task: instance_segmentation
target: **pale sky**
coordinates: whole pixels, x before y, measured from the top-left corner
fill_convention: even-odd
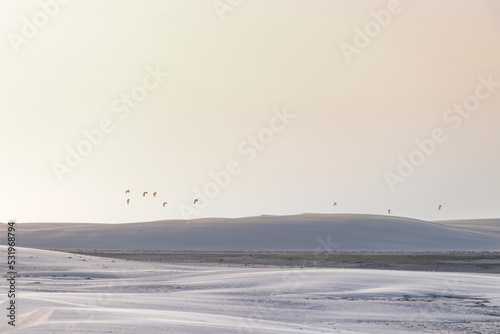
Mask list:
[[[71,0],[42,0],[48,15],[37,1],[3,0],[0,4],[0,148],[0,221],[37,222],[131,222],[183,218],[254,216],[263,214],[334,213],[356,213],[391,214],[430,220],[500,217],[500,112],[500,2],[495,0],[395,1],[257,0],[249,1]],[[419,148],[415,141],[430,138],[435,128],[441,129],[441,139],[429,156],[413,152]],[[390,186],[387,172],[399,175],[400,156],[408,160],[411,155],[420,165]],[[231,160],[238,168],[225,187],[214,186],[210,173],[224,170]],[[92,145],[82,132],[98,128],[103,119],[112,128]],[[86,154],[75,168],[67,164],[68,148],[76,151],[79,146]],[[212,198],[205,202],[194,191],[207,189]],[[454,112],[452,106],[466,103],[470,111]],[[277,119],[275,114],[287,112],[289,119]],[[129,105],[121,97],[135,95]],[[371,36],[359,36],[366,28]],[[255,145],[248,136],[257,137]]]

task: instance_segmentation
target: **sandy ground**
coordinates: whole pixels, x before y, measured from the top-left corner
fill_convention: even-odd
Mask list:
[[[500,252],[461,252],[417,253],[394,252],[386,253],[371,252],[355,253],[328,253],[276,252],[185,252],[179,251],[175,252],[167,251],[160,252],[138,251],[96,251],[82,250],[70,252],[81,254],[96,256],[138,261],[195,264],[218,264],[257,267],[264,267],[269,266],[273,267],[310,268],[348,268],[421,271],[492,273],[500,273]]]
[[[19,252],[20,276],[18,282],[19,326],[14,332],[4,323],[0,323],[0,331],[26,334],[77,333],[218,333],[480,333],[498,333],[500,329],[500,276],[492,274],[427,272],[361,269],[269,267],[249,267],[211,263],[188,264],[138,261],[20,248]],[[7,301],[3,295],[0,300],[2,309]],[[3,281],[0,287],[4,291],[6,287]]]

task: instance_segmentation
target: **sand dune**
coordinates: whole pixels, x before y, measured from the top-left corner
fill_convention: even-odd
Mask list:
[[[437,221],[436,223],[447,226],[463,230],[476,232],[479,233],[483,233],[489,235],[500,235],[500,219],[472,219],[468,220],[453,220]]]
[[[187,221],[176,220],[126,224],[66,224],[42,223],[18,224],[20,246],[46,249],[85,249],[166,250],[227,251],[416,251],[487,251],[500,250],[500,220],[440,222],[436,223],[401,217],[369,215],[341,214],[334,215],[305,214],[292,216],[266,216],[231,219],[222,219],[218,218]]]

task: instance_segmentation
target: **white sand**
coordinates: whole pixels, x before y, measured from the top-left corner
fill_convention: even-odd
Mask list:
[[[22,276],[18,283],[19,328],[12,333],[46,334],[55,333],[186,333],[198,334],[213,333],[402,333],[429,332],[434,328],[441,329],[452,321],[455,329],[470,325],[481,329],[480,333],[498,333],[500,312],[500,280],[498,275],[343,269],[283,269],[241,268],[218,266],[186,266],[117,260],[22,248],[18,250]],[[10,332],[4,320],[0,324],[0,332]],[[4,309],[6,297],[2,294],[0,307]],[[0,287],[4,292],[6,287],[3,281]],[[6,248],[1,246],[3,256]]]

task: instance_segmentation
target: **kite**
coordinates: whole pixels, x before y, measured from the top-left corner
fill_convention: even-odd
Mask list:
[[[392,213],[391,212],[390,208],[388,211],[388,214]]]
[[[194,199],[194,203],[195,205],[198,201],[198,199]]]
[[[129,194],[130,192],[130,190],[126,190],[126,194]]]
[[[441,210],[442,206],[443,205],[439,205],[438,210]]]
[[[147,191],[143,193],[143,197],[147,196],[145,195],[149,193]]]
[[[157,192],[154,192],[153,195],[155,198],[157,194]]]
[[[169,203],[165,202],[164,201],[163,206],[164,208],[166,204],[167,204]]]
[[[335,202],[334,201],[333,206],[337,206],[337,202]]]
[[[129,204],[130,199],[127,199],[127,204]]]

